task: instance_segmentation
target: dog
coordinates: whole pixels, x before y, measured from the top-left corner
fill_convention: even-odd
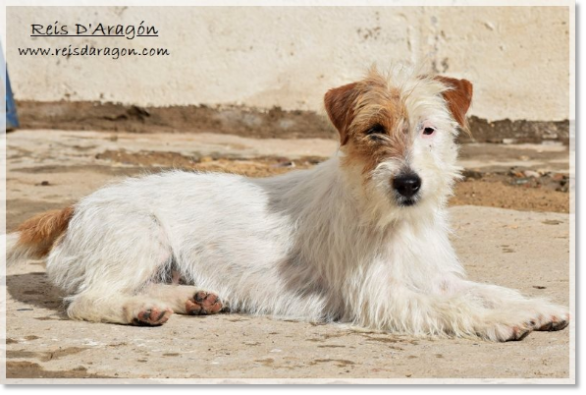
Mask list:
[[[173,171],[131,179],[98,190],[73,206],[32,217],[7,237],[7,259],[9,263],[32,257],[46,257],[48,278],[64,292],[69,318],[98,322],[157,326],[165,323],[173,313],[200,315],[229,311],[317,322],[340,322],[364,328],[414,336],[466,337],[497,341],[520,340],[534,330],[547,331],[564,329],[570,321],[567,309],[544,300],[526,298],[515,290],[469,281],[450,243],[447,204],[454,183],[459,177],[456,138],[460,130],[467,130],[466,114],[471,104],[473,88],[469,80],[404,72],[383,74],[372,68],[362,80],[329,90],[324,97],[325,110],[340,138],[339,149],[331,158],[313,168],[271,177],[254,179],[228,174]]]

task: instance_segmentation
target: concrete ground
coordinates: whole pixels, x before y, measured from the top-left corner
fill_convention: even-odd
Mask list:
[[[232,314],[203,317],[174,316],[162,327],[150,328],[80,322],[65,319],[59,293],[47,282],[42,261],[9,268],[7,273],[7,376],[13,383],[30,378],[106,378],[131,380],[158,379],[229,379],[236,382],[242,379],[325,379],[330,383],[363,378],[413,380],[432,378],[456,378],[485,379],[492,382],[508,379],[560,379],[570,377],[573,371],[570,360],[570,334],[574,326],[559,332],[535,332],[522,341],[501,344],[459,339],[416,338],[364,331],[340,325],[322,325]],[[108,182],[127,176],[157,170],[157,163],[140,164],[141,157],[117,161],[111,158],[144,151],[161,153],[157,160],[181,161],[195,155],[200,163],[218,163],[217,158],[285,157],[290,159],[329,156],[335,149],[336,143],[329,140],[256,140],[224,135],[198,134],[136,134],[21,130],[8,135],[7,227],[9,231],[26,218],[43,210],[64,207]],[[569,215],[563,213],[520,211],[470,205],[451,207],[454,230],[453,242],[471,279],[515,288],[530,296],[545,297],[568,306],[570,297]],[[568,156],[558,146],[465,146],[462,150],[463,166],[480,170],[506,168],[522,163],[535,168],[568,173]],[[280,160],[266,168],[280,169],[284,162]],[[483,157],[480,153],[491,151],[497,152]]]

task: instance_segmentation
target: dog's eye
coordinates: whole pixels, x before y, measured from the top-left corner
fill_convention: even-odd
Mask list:
[[[423,134],[428,136],[433,134],[435,131],[435,129],[431,127],[426,127],[425,129],[424,127]]]
[[[366,131],[367,136],[368,135],[377,134],[384,134],[386,133],[385,129],[382,125],[378,124],[376,124]]]

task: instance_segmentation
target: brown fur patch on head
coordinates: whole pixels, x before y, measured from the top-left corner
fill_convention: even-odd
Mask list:
[[[72,206],[61,210],[54,210],[39,214],[23,222],[17,229],[20,234],[18,244],[33,247],[38,257],[46,256],[55,242],[66,230],[75,210]]]
[[[473,89],[472,83],[465,79],[458,79],[442,76],[437,76],[434,78],[450,88],[442,93],[444,99],[448,105],[448,107],[455,121],[456,120],[463,130],[470,134],[466,118],[466,114],[471,104]]]
[[[328,91],[325,97],[326,109],[331,120],[340,133],[341,143],[346,154],[342,164],[363,164],[363,174],[368,175],[381,162],[392,157],[400,159],[404,158],[409,145],[409,123],[405,106],[401,98],[399,90],[390,88],[385,78],[373,70],[364,80]]]

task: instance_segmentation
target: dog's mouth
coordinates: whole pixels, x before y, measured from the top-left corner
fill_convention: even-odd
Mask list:
[[[400,202],[400,205],[406,207],[415,205],[418,202],[414,199],[405,199],[404,201]]]
[[[412,197],[404,197],[399,195],[395,197],[398,206],[403,207],[408,207],[415,206],[420,200],[419,194]]]

